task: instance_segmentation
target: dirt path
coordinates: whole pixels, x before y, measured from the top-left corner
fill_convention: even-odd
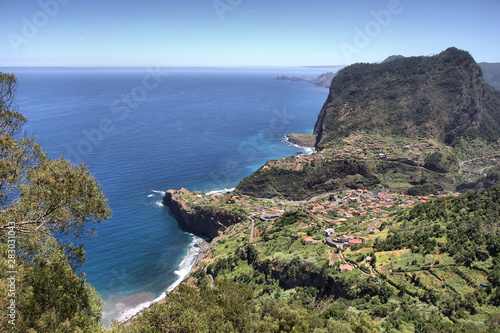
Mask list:
[[[204,271],[205,269],[205,274],[210,278],[211,282],[210,289],[213,290],[214,283],[214,279],[212,275],[211,274],[207,274],[207,271],[208,265],[206,265]]]

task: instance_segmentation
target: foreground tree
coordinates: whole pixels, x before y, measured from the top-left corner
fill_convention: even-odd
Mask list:
[[[84,252],[81,245],[62,243],[56,236],[62,234],[77,236],[94,235],[94,229],[87,230],[89,223],[97,223],[110,217],[111,212],[102,190],[85,165],[75,166],[64,159],[50,160],[33,139],[20,136],[20,132],[27,119],[18,112],[14,102],[17,81],[14,75],[0,73],[0,268],[0,307],[4,312],[0,318],[0,326],[3,332],[95,332],[101,330],[100,322],[102,302],[94,288],[85,282],[85,274],[76,274],[75,269],[84,263]]]

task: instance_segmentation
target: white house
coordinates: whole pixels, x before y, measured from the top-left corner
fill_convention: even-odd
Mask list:
[[[335,234],[335,230],[333,228],[329,228],[324,230],[324,235],[325,237],[329,237],[334,234]]]

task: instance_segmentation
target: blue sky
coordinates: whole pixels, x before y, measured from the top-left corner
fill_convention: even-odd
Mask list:
[[[378,62],[393,54],[401,54],[406,56],[435,54],[451,46],[469,51],[478,62],[500,62],[500,45],[497,41],[500,30],[500,1],[493,0],[243,0],[38,0],[0,0],[0,67],[17,66],[117,66],[214,67],[229,66],[302,66],[345,65],[357,62]]]

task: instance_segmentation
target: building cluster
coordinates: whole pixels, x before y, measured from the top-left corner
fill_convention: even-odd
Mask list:
[[[356,190],[348,190],[344,191],[345,197],[342,199],[338,199],[333,202],[326,200],[322,202],[317,202],[317,199],[313,199],[308,202],[308,206],[311,212],[321,215],[325,215],[329,212],[335,213],[335,215],[346,218],[351,218],[355,216],[374,215],[395,208],[400,208],[413,205],[419,202],[428,202],[437,196],[432,195],[420,197],[415,197],[403,194],[387,193],[384,191],[376,193],[365,189],[358,189]],[[330,222],[341,222],[340,220],[326,219]],[[447,197],[446,193],[436,197]],[[356,202],[356,206],[351,204]],[[457,194],[451,194],[456,196]]]
[[[406,145],[387,145],[364,142],[363,138],[357,138],[346,143],[342,149],[337,149],[331,148],[312,155],[298,154],[294,157],[268,161],[262,170],[268,170],[274,167],[279,167],[288,170],[298,171],[302,169],[304,165],[309,165],[317,162],[321,162],[333,159],[344,158],[378,158],[386,161],[388,157],[395,158],[403,158],[401,157],[421,159],[424,151],[433,150],[439,150],[439,148],[428,142],[411,143]]]
[[[309,203],[314,205],[310,210],[314,213],[323,214],[327,214],[327,212],[332,211],[338,216],[349,218],[355,216],[372,215],[381,212],[386,209],[390,209],[394,207],[395,203],[399,203],[398,206],[404,206],[415,203],[408,196],[408,200],[401,202],[401,195],[390,193],[387,194],[383,192],[375,193],[368,190],[359,189],[357,190],[348,190],[344,191],[345,197],[342,199],[337,199],[335,202],[325,201],[317,203],[315,199],[309,201]],[[354,207],[351,203],[358,203]]]
[[[298,154],[291,158],[283,158],[281,159],[268,161],[262,170],[268,170],[273,167],[280,167],[287,170],[299,171],[304,165],[311,164],[315,162],[321,162],[327,159],[320,153],[314,155]]]
[[[326,239],[327,246],[334,247],[341,249],[346,248],[348,248],[355,245],[360,245],[364,243],[366,239],[360,238],[356,238],[352,236],[348,236],[344,235],[340,237],[335,237],[333,234]]]

